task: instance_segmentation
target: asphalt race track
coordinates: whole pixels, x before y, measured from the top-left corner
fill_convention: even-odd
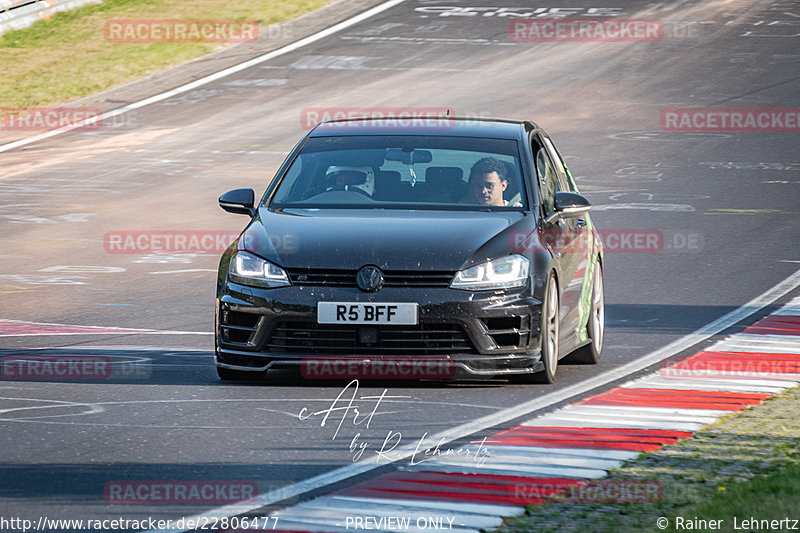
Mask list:
[[[243,483],[276,501],[290,495],[287,486],[353,463],[352,441],[366,444],[362,458],[375,457],[388,433],[400,433],[403,446],[447,430],[576,384],[654,351],[729,313],[793,275],[800,266],[800,143],[796,117],[793,132],[763,125],[754,131],[671,131],[662,119],[665,110],[688,108],[772,110],[800,109],[800,1],[635,1],[532,3],[525,7],[503,0],[406,0],[346,29],[233,74],[119,116],[97,129],[71,131],[0,153],[0,230],[3,257],[0,275],[0,356],[52,355],[105,357],[113,370],[96,380],[18,379],[5,374],[0,384],[0,504],[3,515],[60,518],[179,518],[223,505],[224,497],[189,505],[175,502],[114,503],[108,493],[113,483],[200,480]],[[389,389],[371,421],[355,424],[351,411],[339,427],[335,416],[323,427],[321,415],[299,420],[300,411],[325,409],[342,391],[343,383],[273,381],[258,385],[221,383],[212,365],[215,275],[219,253],[247,220],[220,210],[216,197],[231,188],[252,187],[260,194],[289,150],[306,131],[313,111],[353,108],[449,108],[459,115],[535,120],[550,133],[594,208],[592,218],[607,234],[605,270],[608,327],[603,362],[597,366],[560,366],[555,386],[526,386],[495,382],[429,383],[409,382],[361,383],[356,400],[364,414],[371,411],[384,388]],[[635,42],[520,42],[509,34],[510,12],[549,20],[609,17],[662,21],[660,40]],[[128,234],[183,234],[214,235],[211,249],[161,251],[113,248],[109,236]],[[636,234],[658,235],[657,246],[635,246]],[[3,132],[0,142],[16,140]]]

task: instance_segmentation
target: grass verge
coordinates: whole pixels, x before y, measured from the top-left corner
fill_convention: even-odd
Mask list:
[[[782,520],[788,518],[800,519],[800,505],[797,498],[800,493],[800,464],[794,463],[776,470],[763,477],[759,477],[743,483],[734,484],[725,490],[715,494],[703,503],[695,507],[693,511],[696,516],[717,520],[724,520],[732,526],[731,517],[736,516],[739,522],[753,518],[760,520]],[[753,529],[777,529],[773,527],[762,528]]]
[[[26,108],[59,104],[119,85],[224,48],[230,44],[214,42],[161,42],[151,43],[109,42],[104,35],[105,22],[114,19],[157,19],[255,21],[262,27],[262,34],[266,26],[290,20],[327,4],[333,0],[240,0],[236,2],[221,2],[217,0],[105,0],[102,4],[92,5],[57,14],[26,29],[8,32],[0,37],[0,70],[2,77],[0,88],[0,108]]]

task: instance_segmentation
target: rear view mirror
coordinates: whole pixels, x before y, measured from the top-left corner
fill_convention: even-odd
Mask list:
[[[417,163],[430,163],[432,160],[432,154],[429,150],[412,149],[408,151],[404,149],[396,148],[390,148],[386,150],[386,160],[402,162],[403,164],[410,165]]]
[[[255,194],[253,190],[248,188],[230,190],[219,197],[219,204],[221,208],[228,212],[238,214],[246,214],[252,216],[254,213]]]
[[[330,171],[330,169],[326,177],[330,186],[340,186],[361,185],[366,183],[367,179],[367,173],[362,171],[354,170],[338,170]]]

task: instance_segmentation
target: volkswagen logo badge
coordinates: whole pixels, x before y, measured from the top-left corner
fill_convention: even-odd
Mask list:
[[[359,270],[356,276],[356,283],[359,289],[365,292],[374,292],[378,290],[383,286],[384,280],[383,275],[379,268],[372,266],[365,266]]]

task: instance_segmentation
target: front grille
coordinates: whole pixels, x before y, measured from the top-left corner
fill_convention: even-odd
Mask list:
[[[246,344],[250,343],[257,328],[258,322],[260,315],[229,310],[223,307],[220,311],[219,320],[219,327],[222,341],[235,344]]]
[[[443,355],[476,353],[475,349],[462,327],[457,324],[421,324],[414,326],[371,326],[327,324],[318,324],[311,322],[286,321],[279,323],[272,333],[265,347],[266,351],[273,353],[329,355],[420,355],[439,354]]]
[[[456,272],[450,271],[419,271],[385,270],[382,271],[384,278],[384,287],[435,288],[448,288]],[[357,270],[311,269],[297,268],[299,269],[287,269],[289,279],[293,285],[306,286],[321,286],[356,287],[356,278]]]

